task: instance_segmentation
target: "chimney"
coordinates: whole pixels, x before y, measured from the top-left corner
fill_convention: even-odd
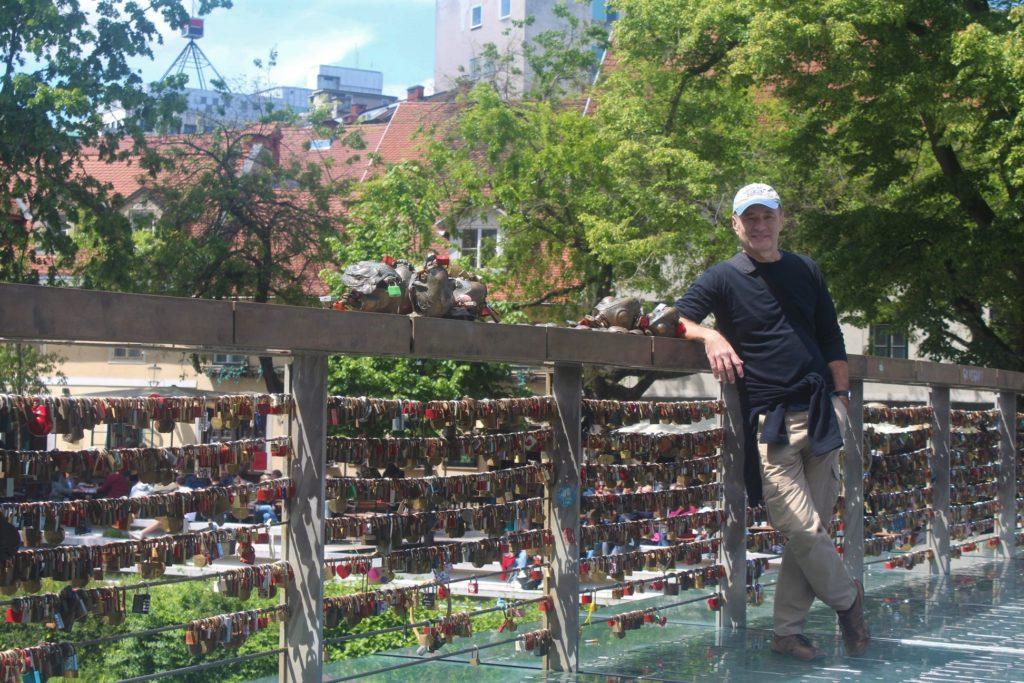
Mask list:
[[[424,86],[420,85],[415,85],[407,88],[407,101],[412,102],[421,100],[424,96]]]

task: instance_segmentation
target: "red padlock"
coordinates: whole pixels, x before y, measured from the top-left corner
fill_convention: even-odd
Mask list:
[[[627,584],[623,586],[623,596],[630,596],[634,595],[634,588],[632,584]]]
[[[438,599],[445,599],[448,597],[449,593],[448,589],[444,586],[439,586],[437,590],[437,595]]]
[[[988,540],[988,547],[993,548],[997,548],[1000,544],[1000,539],[998,538],[992,538]]]
[[[15,610],[11,607],[7,607],[5,614],[5,621],[9,623],[21,623],[23,615],[22,611]]]
[[[721,606],[721,602],[718,595],[708,598],[707,603],[708,609],[712,611],[718,611]]]
[[[667,617],[663,616],[661,616],[658,621],[658,622],[661,627],[665,627],[667,624]]]
[[[53,421],[49,413],[48,406],[41,404],[32,407],[33,418],[28,423],[29,430],[33,436],[44,436],[50,433],[53,428]]]
[[[653,623],[654,619],[653,615],[649,613],[645,613],[643,618],[643,622],[646,624]]]
[[[553,599],[549,596],[545,596],[544,599],[539,602],[538,606],[541,612],[548,612],[553,609]]]
[[[844,551],[843,546],[839,545],[841,546],[836,546],[836,552],[841,555],[842,553],[843,555]]]
[[[389,255],[384,255],[381,261],[386,265],[390,267],[394,267],[396,260],[395,258]]]
[[[468,582],[467,587],[467,593],[472,594],[478,594],[479,590],[479,585],[478,581],[474,579]]]
[[[580,597],[581,605],[589,605],[593,602],[593,598],[591,594],[582,594]]]
[[[533,568],[530,572],[530,580],[541,580],[543,577],[542,569],[538,568]]]
[[[447,268],[450,263],[450,259],[449,255],[445,254],[445,255],[438,254],[435,258],[435,263],[440,266]]]
[[[895,562],[892,561],[888,561],[884,563],[885,570],[886,569],[890,569],[890,570],[895,568]]]

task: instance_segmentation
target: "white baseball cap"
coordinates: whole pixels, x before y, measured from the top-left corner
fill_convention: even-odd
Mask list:
[[[733,203],[733,213],[738,215],[751,206],[757,204],[763,205],[772,209],[779,209],[781,202],[778,193],[769,185],[762,183],[753,183],[743,187],[736,193]]]

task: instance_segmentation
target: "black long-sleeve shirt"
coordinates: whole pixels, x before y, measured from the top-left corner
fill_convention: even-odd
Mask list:
[[[779,439],[780,421],[786,409],[809,409],[809,434],[814,452],[820,455],[842,445],[837,421],[831,409],[827,391],[833,384],[827,363],[848,358],[833,302],[820,269],[811,258],[781,251],[781,259],[771,263],[757,262],[742,252],[708,269],[675,304],[683,317],[699,323],[713,312],[719,329],[743,361],[744,379],[739,382],[739,391],[746,424],[746,476],[748,492],[752,506],[762,498],[755,439],[757,415],[768,413],[763,441],[773,441]]]

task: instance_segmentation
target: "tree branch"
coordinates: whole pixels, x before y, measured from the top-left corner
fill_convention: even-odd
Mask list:
[[[511,304],[508,306],[512,310],[518,310],[542,304],[552,299],[569,293],[582,291],[586,285],[582,283],[578,283],[573,285],[554,289],[535,299],[530,301]]]
[[[921,119],[928,137],[932,151],[944,175],[949,182],[951,191],[961,207],[978,226],[985,229],[990,228],[995,219],[995,213],[978,191],[964,170],[955,152],[951,146],[942,142],[940,134],[936,131],[926,115],[922,115]]]

